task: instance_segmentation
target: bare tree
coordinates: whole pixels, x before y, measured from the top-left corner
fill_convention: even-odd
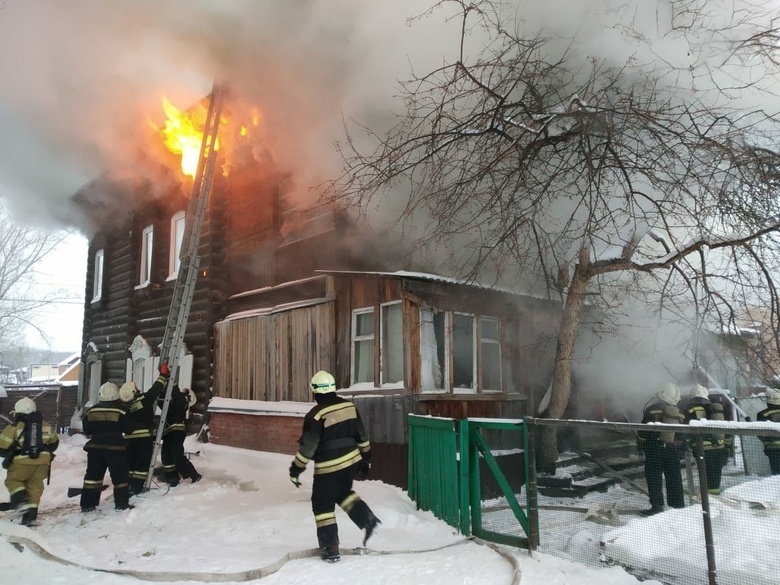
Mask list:
[[[64,233],[50,232],[38,227],[27,226],[16,223],[4,207],[0,199],[0,354],[13,347],[25,344],[24,338],[26,327],[33,327],[46,340],[46,336],[35,319],[35,311],[64,298],[65,294],[61,291],[43,292],[34,286],[40,263],[65,237]]]
[[[347,127],[347,139],[339,145],[345,165],[345,176],[334,184],[334,198],[369,213],[389,193],[405,202],[398,224],[408,230],[424,217],[431,227],[416,234],[415,248],[452,250],[453,272],[471,279],[490,272],[502,280],[511,276],[520,289],[540,288],[564,302],[545,416],[560,418],[569,402],[574,351],[586,298],[599,301],[604,311],[633,296],[671,316],[690,320],[692,329],[732,324],[747,306],[766,306],[776,334],[780,303],[775,280],[780,267],[777,133],[779,119],[755,99],[770,87],[771,60],[757,63],[755,44],[735,37],[740,29],[733,21],[727,29],[712,29],[706,1],[661,2],[669,11],[668,33],[678,39],[698,34],[724,46],[725,60],[718,62],[702,51],[686,69],[658,57],[647,61],[635,56],[622,63],[588,57],[560,40],[523,31],[516,12],[506,12],[506,5],[488,0],[443,0],[435,8],[457,8],[460,40],[454,59],[423,75],[415,75],[401,86],[406,112],[387,134],[365,126]],[[755,39],[773,38],[755,31],[760,14],[741,15]],[[543,458],[550,464],[558,455],[552,439]],[[751,79],[744,83],[737,74],[753,66]],[[643,43],[640,33],[629,28],[624,31]]]

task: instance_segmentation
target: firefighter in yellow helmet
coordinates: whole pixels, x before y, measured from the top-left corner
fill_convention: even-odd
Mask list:
[[[306,414],[303,424],[303,432],[299,440],[299,449],[289,469],[290,479],[296,487],[300,486],[299,476],[310,461],[314,460],[314,476],[311,502],[317,528],[317,535],[322,559],[328,562],[335,562],[340,559],[338,530],[334,506],[338,504],[358,527],[364,530],[364,546],[380,522],[368,506],[352,489],[353,481],[358,473],[365,479],[370,471],[371,447],[362,421],[354,403],[336,395],[336,385],[334,377],[328,372],[318,371],[311,380],[311,388],[317,404]]]
[[[728,460],[728,442],[733,441],[733,437],[720,433],[705,433],[702,438],[708,491],[712,494],[719,494],[723,468]],[[696,383],[688,395],[689,399],[683,413],[686,424],[694,420],[724,421],[724,417],[722,404],[710,401],[708,389]],[[695,435],[689,435],[690,448],[694,447]]]
[[[125,435],[131,433],[133,429],[126,412],[119,399],[119,388],[113,382],[106,382],[99,388],[99,403],[87,410],[82,419],[83,431],[89,438],[83,449],[87,452],[87,465],[81,494],[80,505],[82,512],[90,512],[96,509],[100,500],[104,476],[108,469],[113,485],[114,505],[117,510],[130,509],[134,507],[129,502],[129,483]]]
[[[9,508],[15,510],[15,515],[21,514],[21,525],[34,525],[37,518],[38,507],[44,490],[44,481],[48,475],[51,462],[60,441],[53,427],[44,421],[33,400],[25,396],[16,402],[13,413],[15,422],[4,429],[0,435],[0,453],[3,457],[3,466],[7,471],[5,485],[10,495]]]
[[[127,452],[129,479],[129,492],[131,496],[141,493],[145,486],[154,450],[154,439],[153,435],[155,428],[154,414],[158,398],[165,390],[170,374],[170,369],[167,363],[163,361],[159,368],[159,375],[156,380],[146,392],[142,394],[133,381],[126,382],[119,388],[119,397],[127,412],[127,417],[133,430],[124,436],[127,442]]]
[[[661,432],[639,431],[638,436],[638,447],[645,455],[645,474],[651,507],[641,512],[641,516],[649,516],[664,511],[663,483],[665,479],[667,503],[671,508],[684,508],[684,495],[681,470],[682,442],[673,432]],[[653,400],[644,410],[642,423],[683,424],[684,418],[678,407],[681,397],[680,389],[674,384],[666,383],[660,387]]]

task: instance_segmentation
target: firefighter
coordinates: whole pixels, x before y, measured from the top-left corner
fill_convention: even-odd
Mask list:
[[[131,422],[121,404],[117,385],[111,382],[106,382],[99,388],[99,403],[88,409],[83,418],[83,431],[89,438],[83,449],[87,452],[87,465],[80,502],[81,512],[89,512],[95,510],[99,503],[105,473],[108,468],[113,486],[114,504],[117,511],[135,507],[129,504],[128,466],[125,435],[132,433]]]
[[[181,478],[190,479],[192,483],[198,482],[202,477],[187,457],[184,450],[184,441],[186,437],[186,429],[185,424],[190,403],[190,391],[186,389],[180,390],[176,384],[172,389],[170,402],[168,408],[163,434],[161,456],[166,482],[172,487],[178,486]],[[158,399],[161,407],[165,397],[164,395]]]
[[[780,423],[780,390],[771,388],[767,388],[766,394],[767,408],[759,412],[756,417],[757,422],[767,421],[771,422]],[[764,446],[764,452],[769,460],[770,467],[772,475],[780,475],[780,436],[775,435],[773,436],[768,435],[759,437]]]
[[[371,447],[358,411],[353,403],[336,395],[336,385],[333,375],[324,371],[318,371],[311,380],[311,388],[317,404],[306,415],[303,422],[303,431],[299,441],[299,449],[289,469],[290,480],[298,488],[301,484],[299,477],[309,462],[314,459],[314,475],[311,502],[317,528],[317,537],[322,559],[328,562],[337,562],[340,558],[338,528],[335,513],[335,504],[339,505],[359,528],[365,530],[363,542],[364,546],[380,522],[368,506],[352,489],[353,480],[358,473],[364,478],[368,476],[371,465]]]
[[[25,397],[17,401],[12,414],[16,423],[7,426],[0,435],[0,455],[4,457],[3,466],[7,471],[5,485],[10,495],[10,508],[21,514],[21,524],[30,526],[35,524],[41,498],[44,491],[44,481],[48,476],[54,452],[60,443],[55,430],[42,417],[32,399]]]
[[[159,367],[159,376],[146,393],[141,393],[134,382],[128,380],[119,390],[119,396],[128,414],[133,431],[125,436],[127,443],[127,453],[129,473],[129,492],[131,496],[141,493],[145,486],[154,449],[154,422],[155,407],[159,396],[165,390],[170,374],[170,370],[168,364],[164,362]]]
[[[671,508],[684,508],[684,496],[680,461],[682,454],[682,442],[676,438],[674,432],[661,432],[639,431],[638,436],[638,447],[645,455],[645,474],[651,507],[639,513],[643,516],[650,516],[664,511],[663,479],[665,479],[667,503]],[[680,401],[680,390],[675,384],[665,383],[660,387],[653,402],[646,407],[643,414],[642,424],[655,423],[680,424],[685,420],[677,406]]]
[[[702,436],[703,443],[707,485],[710,494],[720,494],[722,470],[728,459],[728,440],[734,440],[721,433],[707,433]],[[723,408],[722,404],[709,401],[709,391],[701,385],[696,384],[692,389],[689,395],[689,400],[683,414],[687,425],[693,420],[705,420],[720,421],[724,420]],[[691,435],[689,441],[689,447],[693,448],[695,444],[695,435]]]

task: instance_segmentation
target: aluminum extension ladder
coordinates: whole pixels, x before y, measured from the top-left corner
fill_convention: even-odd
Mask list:
[[[199,247],[203,221],[211,189],[217,156],[216,145],[223,99],[224,89],[222,85],[215,82],[211,93],[208,111],[204,126],[203,135],[198,164],[186,217],[182,248],[180,252],[180,263],[161,348],[160,363],[167,362],[170,368],[170,376],[166,390],[159,423],[156,430],[153,453],[144,487],[147,491],[152,483],[154,469],[160,452],[162,437],[173,389],[177,380],[180,356],[188,321],[200,264]]]

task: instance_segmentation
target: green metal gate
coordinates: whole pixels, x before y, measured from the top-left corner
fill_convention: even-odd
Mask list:
[[[534,438],[527,431],[527,426],[523,420],[467,419],[460,420],[408,415],[409,472],[408,493],[421,509],[429,510],[465,535],[471,534],[490,541],[536,549],[538,545],[538,523],[534,458],[525,456],[534,448],[528,442]],[[494,521],[486,522],[483,512],[486,484],[488,478],[505,504],[499,507],[504,513],[499,527]],[[503,466],[499,463],[496,453],[506,452],[506,444],[514,447],[514,452],[522,457],[520,468]],[[520,472],[525,494],[525,510],[518,500],[518,494],[521,490],[517,476],[511,483],[507,478],[507,472]],[[502,442],[501,448],[496,448],[496,442]]]

